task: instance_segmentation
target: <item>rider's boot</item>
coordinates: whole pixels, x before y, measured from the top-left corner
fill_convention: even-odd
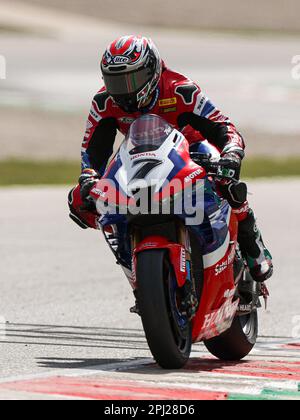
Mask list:
[[[249,210],[247,218],[239,222],[239,230],[238,239],[242,253],[246,259],[249,267],[252,278],[257,282],[264,282],[272,276],[273,272],[272,256],[265,246],[262,237],[261,233],[257,226],[255,217],[253,211]]]

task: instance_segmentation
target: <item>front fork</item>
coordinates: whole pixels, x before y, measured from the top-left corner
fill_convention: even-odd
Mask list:
[[[185,314],[190,321],[196,314],[199,304],[197,297],[195,279],[193,273],[190,238],[189,233],[184,224],[179,221],[177,223],[177,242],[176,244],[163,238],[155,237],[150,237],[147,239],[142,240],[141,230],[138,228],[134,228],[132,235],[133,263],[133,276],[135,284],[134,290],[134,294],[138,286],[136,280],[135,268],[136,264],[136,255],[139,251],[149,249],[166,249],[169,253],[170,258],[177,280],[177,285],[182,292],[181,309],[183,314]]]
[[[186,282],[184,286],[184,294],[183,307],[186,314],[190,322],[193,319],[197,312],[199,306],[199,302],[197,298],[196,283],[195,278],[193,272],[192,259],[191,252],[192,252],[189,232],[186,228],[186,226],[181,223],[178,223],[178,231],[179,243],[185,248],[186,252],[186,258],[187,278]]]

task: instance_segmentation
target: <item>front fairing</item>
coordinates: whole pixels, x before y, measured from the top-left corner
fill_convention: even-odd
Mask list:
[[[208,254],[223,243],[228,232],[229,206],[218,197],[212,180],[208,178],[204,169],[194,163],[190,156],[189,144],[183,135],[159,117],[150,115],[141,118],[134,122],[127,136],[105,174],[93,190],[91,194],[99,205],[98,210],[101,215],[100,222],[102,226],[122,224],[126,224],[132,209],[138,202],[137,191],[142,190],[150,191],[152,200],[155,204],[159,203],[159,211],[165,210],[182,220],[197,236],[202,243],[203,254]],[[200,214],[200,218],[192,219],[190,210],[195,210]],[[190,199],[189,203],[191,208],[187,208],[185,197],[186,192]],[[153,215],[152,206],[148,213]]]
[[[174,129],[170,130],[160,146],[150,145],[144,145],[133,150],[132,146],[128,147],[128,139],[124,141],[119,150],[102,179],[96,185],[91,194],[98,203],[104,202],[108,203],[108,211],[110,206],[114,204],[116,211],[111,213],[100,207],[99,212],[102,216],[101,223],[107,223],[107,214],[117,220],[117,216],[121,214],[126,215],[126,211],[137,204],[137,191],[151,189],[151,201],[156,204],[167,203],[177,197],[190,187],[198,180],[204,180],[206,171],[194,163],[190,157],[189,150],[189,145],[185,138],[181,133]]]

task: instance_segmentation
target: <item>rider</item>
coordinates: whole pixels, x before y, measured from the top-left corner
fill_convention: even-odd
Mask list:
[[[82,174],[79,180],[79,185],[69,193],[70,217],[83,228],[99,228],[97,212],[89,204],[89,193],[99,178],[103,176],[108,162],[113,152],[117,131],[126,135],[132,122],[140,116],[148,113],[160,115],[173,126],[182,131],[191,145],[198,144],[206,139],[221,151],[220,165],[234,174],[234,178],[239,178],[245,146],[243,138],[229,119],[220,112],[204,94],[196,83],[182,75],[167,68],[157,49],[151,40],[141,36],[124,36],[113,42],[105,52],[101,62],[101,69],[105,86],[94,96],[82,148]],[[260,283],[272,277],[273,269],[271,256],[265,247],[253,213],[247,201],[241,202],[223,185],[221,189],[224,196],[228,200],[239,220],[239,241],[242,253],[246,257],[253,278]]]

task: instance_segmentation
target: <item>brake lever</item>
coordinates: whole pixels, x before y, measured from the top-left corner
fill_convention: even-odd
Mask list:
[[[190,153],[192,160],[193,158],[194,162],[203,167],[207,170],[207,175],[215,178],[220,181],[225,180],[229,182],[235,182],[233,183],[239,182],[239,180],[235,178],[231,175],[229,174],[230,170],[227,170],[228,175],[223,172],[222,174],[220,170],[223,167],[216,161],[213,162],[210,160],[212,156],[211,154],[203,154],[195,152]]]
[[[209,172],[208,175],[214,177],[216,180],[221,181],[226,181],[229,183],[233,182],[234,184],[240,181],[234,177],[235,173],[235,171],[233,170],[223,168],[218,162],[216,162],[211,164],[211,168],[215,171],[213,172]]]
[[[238,183],[239,181],[238,179],[230,177],[221,176],[215,172],[209,172],[208,171],[207,176],[213,177],[216,180],[222,182],[222,181],[226,181],[228,183]]]

